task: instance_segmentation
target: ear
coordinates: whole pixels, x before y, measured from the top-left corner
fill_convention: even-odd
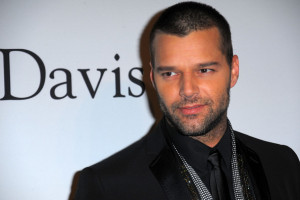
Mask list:
[[[239,60],[237,55],[234,55],[232,59],[231,75],[231,81],[230,86],[231,88],[234,87],[237,82],[239,75]]]
[[[154,75],[153,72],[154,74],[152,63],[151,62],[149,63],[150,67],[150,79],[152,84],[154,88],[156,88],[155,85],[154,79]]]

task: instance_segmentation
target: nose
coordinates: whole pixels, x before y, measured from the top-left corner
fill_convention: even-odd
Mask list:
[[[195,97],[199,94],[199,89],[197,83],[196,77],[192,77],[194,76],[191,74],[187,74],[183,76],[182,77],[180,83],[180,88],[179,95],[184,98],[189,99],[191,99]]]

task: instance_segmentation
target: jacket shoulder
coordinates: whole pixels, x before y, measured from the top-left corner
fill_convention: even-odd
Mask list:
[[[274,159],[272,160],[277,160],[283,163],[289,163],[293,162],[295,163],[299,163],[299,159],[294,151],[289,147],[285,145],[278,144],[266,141],[241,133],[235,130],[235,134],[238,140],[242,142],[243,144],[256,152],[260,157],[265,158],[269,158],[266,160]]]
[[[159,195],[163,194],[157,182],[149,168],[149,166],[153,161],[161,150],[163,143],[163,138],[160,132],[155,129],[153,131],[139,140],[124,149],[105,159],[97,163],[82,170],[80,174],[79,182],[77,192],[77,196],[87,196],[91,193],[101,199],[107,199],[103,197],[109,196],[113,199],[129,199],[134,196],[140,199],[163,199]]]
[[[159,126],[156,126],[151,132],[132,144],[116,153],[101,161],[89,167],[96,171],[100,170],[104,170],[113,171],[116,167],[116,170],[123,170],[127,168],[131,168],[135,166],[146,164],[148,165],[154,158],[161,150],[165,144],[163,135],[160,130]]]
[[[299,163],[299,160],[295,152],[289,147],[285,145],[278,144],[262,140],[248,135],[237,131],[235,131],[235,134],[238,140],[239,140],[246,146],[258,153],[264,155],[264,154],[268,154],[268,156],[270,156],[269,154],[271,154],[277,157],[278,156],[288,157],[292,159],[293,160],[297,160]]]
[[[260,162],[262,166],[268,182],[270,189],[271,199],[300,199],[300,194],[299,190],[300,186],[300,163],[298,158],[295,152],[291,148],[287,146],[261,140],[239,132],[235,132],[236,137],[239,143],[245,148],[248,153],[247,159],[253,160],[254,156],[259,158],[254,160],[254,162]]]

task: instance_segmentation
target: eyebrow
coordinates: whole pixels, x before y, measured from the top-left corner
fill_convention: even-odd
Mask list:
[[[157,72],[172,71],[176,68],[172,66],[157,66],[156,69]]]
[[[217,62],[206,62],[208,63],[204,63],[198,64],[198,67],[202,67],[200,68],[205,67],[213,66],[217,66],[221,65]]]
[[[156,69],[157,72],[172,71],[173,71],[177,68],[173,66],[157,66]],[[199,68],[202,68],[212,66],[217,66],[221,65],[217,62],[208,62],[206,63],[202,63],[195,65]]]

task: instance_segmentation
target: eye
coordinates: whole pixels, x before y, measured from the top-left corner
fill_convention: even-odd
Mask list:
[[[207,73],[214,70],[210,69],[204,68],[205,69],[200,69],[199,72],[202,73]]]
[[[176,75],[176,73],[174,72],[166,72],[162,73],[162,76],[166,77],[170,77]]]

